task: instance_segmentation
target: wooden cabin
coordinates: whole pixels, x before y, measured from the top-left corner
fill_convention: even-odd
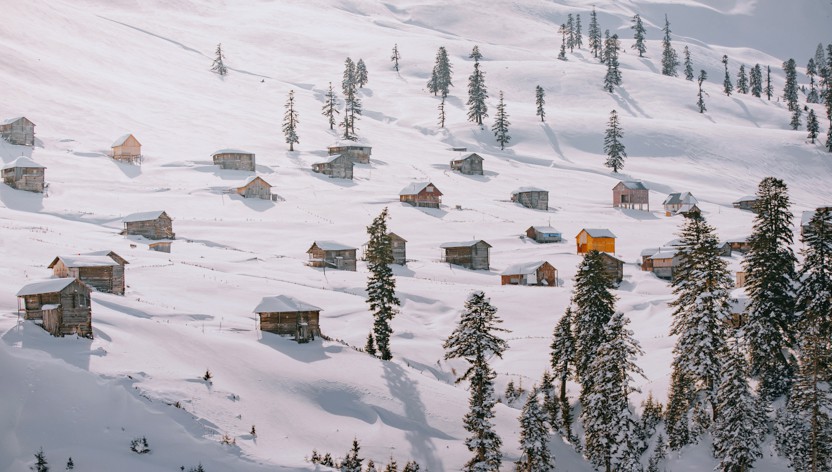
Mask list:
[[[43,193],[45,188],[45,171],[46,167],[25,156],[21,156],[10,163],[5,165],[0,169],[4,183],[13,188],[20,190]]]
[[[732,203],[733,207],[743,210],[751,211],[757,214],[757,210],[756,208],[758,200],[757,196],[744,196],[737,200]]]
[[[510,201],[518,203],[525,207],[544,211],[548,210],[548,191],[533,187],[521,187],[512,192]]]
[[[602,258],[604,263],[604,270],[608,278],[617,286],[623,279],[623,272],[624,262],[621,260],[605,252],[600,252]]]
[[[314,172],[323,174],[329,176],[330,178],[353,179],[353,171],[354,163],[350,158],[345,155],[337,154],[328,157],[325,161],[313,164],[312,168]]]
[[[330,156],[339,155],[344,155],[350,160],[355,163],[369,163],[371,154],[371,147],[366,145],[356,144],[347,144],[345,145],[338,144],[328,147],[328,153]]]
[[[577,251],[578,254],[583,254],[592,250],[597,250],[601,252],[615,253],[615,241],[616,237],[609,229],[589,229],[585,228],[580,231],[576,237]]]
[[[159,239],[176,239],[172,229],[172,219],[163,211],[152,211],[150,212],[135,213],[127,216],[123,219],[124,229],[122,234],[143,236],[148,239],[158,240]]]
[[[58,256],[47,267],[53,270],[53,276],[61,278],[72,277],[80,280],[90,287],[98,291],[123,295],[125,291],[124,265],[129,263],[112,251],[107,255],[88,255]]]
[[[663,206],[666,216],[683,215],[694,212],[701,212],[698,207],[698,201],[690,192],[678,193],[670,193],[663,203]]]
[[[643,210],[649,211],[649,191],[641,182],[633,181],[620,181],[613,189],[613,208],[619,208]]]
[[[562,233],[556,229],[549,226],[531,226],[526,231],[526,237],[530,238],[539,243],[553,243],[562,241]]]
[[[403,238],[394,233],[391,232],[388,234],[391,240],[391,244],[393,259],[393,264],[406,265],[406,245],[407,241]]]
[[[141,162],[142,158],[140,142],[131,134],[126,134],[117,139],[111,146],[111,157],[116,160],[132,163]]]
[[[450,161],[450,166],[451,170],[459,172],[466,175],[483,175],[483,158],[475,153],[471,153],[466,156],[455,160]]]
[[[74,278],[60,278],[31,283],[21,288],[17,293],[19,309],[23,311],[27,320],[41,320],[41,326],[53,336],[76,335],[92,338],[90,288],[82,282]]]
[[[481,240],[474,240],[470,241],[441,243],[440,247],[444,252],[441,262],[462,266],[474,270],[490,270],[490,263],[489,250],[492,246],[486,242]]]
[[[740,237],[738,238],[729,238],[724,241],[729,245],[732,252],[734,251],[746,254],[750,248],[750,245],[747,240],[747,237]]]
[[[254,198],[268,200],[274,200],[276,196],[272,195],[271,190],[272,186],[262,178],[258,176],[255,176],[248,179],[243,186],[235,188],[237,194],[245,198]]]
[[[353,247],[330,241],[315,241],[306,253],[309,255],[308,265],[312,267],[334,268],[340,270],[353,271],[357,271],[356,255],[357,249]]]
[[[537,262],[513,264],[504,270],[501,275],[501,285],[529,285],[557,287],[557,270],[549,263],[545,261],[537,261]]]
[[[245,151],[237,149],[221,149],[212,154],[213,163],[223,169],[230,170],[255,171],[255,154]]]
[[[442,192],[430,182],[416,182],[408,185],[400,191],[400,201],[417,207],[440,208],[441,203]]]
[[[650,256],[652,268],[652,271],[656,277],[668,280],[672,280],[674,274],[681,262],[681,258],[677,250],[672,248],[659,248],[659,250]]]
[[[321,335],[320,326],[320,314],[321,308],[284,295],[269,297],[264,297],[254,310],[259,318],[260,330],[284,336],[290,336],[300,343],[304,343],[312,340]]]
[[[30,120],[22,116],[4,120],[0,124],[0,136],[11,144],[25,146],[34,146],[34,129],[35,125]]]

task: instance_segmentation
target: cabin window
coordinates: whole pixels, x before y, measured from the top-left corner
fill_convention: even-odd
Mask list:
[[[429,193],[433,193],[434,191],[434,187],[429,185],[429,186],[426,187],[426,191]]]

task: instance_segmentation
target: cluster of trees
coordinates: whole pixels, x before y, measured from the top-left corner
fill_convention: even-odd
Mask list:
[[[351,448],[346,454],[343,459],[338,461],[333,459],[331,454],[328,452],[323,455],[319,454],[317,450],[313,450],[309,461],[313,464],[325,466],[340,470],[342,472],[399,472],[399,467],[397,461],[391,456],[387,465],[382,468],[377,467],[375,463],[372,459],[368,459],[365,467],[364,463],[365,459],[361,457],[359,440],[354,439]],[[421,470],[420,464],[410,459],[402,468],[402,472],[417,472]]]

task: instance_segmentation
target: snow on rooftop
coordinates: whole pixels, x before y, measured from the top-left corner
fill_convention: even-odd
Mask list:
[[[522,275],[535,274],[542,265],[546,263],[546,261],[536,261],[534,262],[518,263],[508,266],[500,275]]]
[[[647,190],[647,189],[643,184],[642,182],[638,181],[622,181],[619,183],[621,183],[627,188],[631,190]]]
[[[450,242],[442,243],[439,248],[451,248],[470,247],[475,245],[481,242],[489,247],[493,247],[486,242],[482,240],[470,240],[468,241]]]
[[[31,283],[24,286],[17,292],[16,296],[21,296],[50,293],[59,292],[76,280],[76,279],[70,277],[66,278],[62,278],[52,279]]]
[[[318,307],[301,301],[292,297],[281,295],[276,296],[263,297],[259,304],[254,308],[253,313],[293,312],[306,311],[322,311],[322,309]]]
[[[415,195],[419,193],[432,183],[428,181],[424,182],[416,182],[409,184],[400,191],[398,195]]]
[[[147,221],[154,220],[160,217],[165,211],[149,211],[147,212],[143,212],[135,213],[125,216],[122,221],[125,223],[134,222]]]
[[[332,241],[316,241],[312,244],[325,251],[353,250],[356,250],[357,248]]]
[[[226,149],[221,149],[214,152],[210,155],[215,156],[221,154],[249,154],[251,155],[255,154],[244,150],[232,148],[224,148]]]
[[[513,195],[521,193],[532,192],[549,192],[547,191],[537,187],[531,186],[524,186],[516,189],[511,192],[512,194]]]
[[[31,159],[25,156],[20,156],[13,161],[3,166],[2,169],[25,168],[47,168],[42,165],[37,163]]]
[[[130,133],[129,133],[122,136],[115,140],[111,146],[112,147],[122,146],[127,140],[129,138],[134,135]]]
[[[121,265],[108,256],[104,255],[73,255],[71,256],[58,256],[53,263],[59,259],[69,268],[93,267],[112,266],[117,266]],[[50,268],[53,266],[50,263]]]
[[[586,231],[591,237],[596,238],[616,238],[616,236],[608,229],[588,228],[584,228],[583,231]]]

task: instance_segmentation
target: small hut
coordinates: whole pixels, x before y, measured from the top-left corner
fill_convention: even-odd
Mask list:
[[[267,200],[274,200],[275,196],[271,192],[272,186],[262,178],[258,176],[248,178],[244,185],[235,189],[237,194],[245,198],[255,198]]]
[[[19,309],[24,311],[25,319],[40,320],[44,329],[54,336],[76,335],[92,338],[90,288],[82,282],[74,278],[60,278],[31,283],[21,288],[17,293]]]
[[[617,185],[613,187],[613,208],[619,208],[645,210],[649,211],[649,191],[641,182],[633,181],[620,181]]]
[[[652,271],[656,277],[669,280],[672,280],[675,271],[679,266],[681,262],[681,258],[676,248],[658,248],[660,249],[650,256]]]
[[[313,267],[334,268],[340,270],[353,271],[357,271],[356,254],[356,248],[331,241],[315,241],[306,253],[309,255],[308,265]]]
[[[325,161],[313,164],[312,168],[314,172],[323,174],[329,176],[330,178],[353,179],[353,171],[354,163],[348,156],[337,154],[328,157]]]
[[[442,192],[434,185],[430,182],[417,182],[409,184],[399,192],[400,201],[417,207],[440,208],[441,202]]]
[[[504,270],[501,275],[501,285],[529,285],[557,287],[557,270],[549,263],[545,261],[537,261],[537,262],[513,264]]]
[[[738,209],[745,210],[757,213],[756,207],[759,199],[755,196],[744,196],[737,200],[732,203],[733,207]]]
[[[16,189],[34,192],[43,193],[45,186],[45,171],[46,167],[35,162],[31,159],[25,156],[21,156],[10,163],[2,166],[2,176],[4,183]]]
[[[475,153],[471,153],[466,156],[455,160],[450,161],[450,166],[451,170],[460,172],[460,173],[468,175],[483,175],[483,158]]]
[[[663,206],[666,216],[683,215],[693,212],[700,212],[699,208],[697,207],[698,201],[690,192],[678,193],[670,193],[663,203]]]
[[[616,285],[620,284],[623,279],[623,270],[624,262],[621,260],[605,252],[600,252],[602,258],[604,263],[604,271],[609,279]]]
[[[111,146],[112,152],[111,157],[116,160],[132,163],[141,162],[142,157],[141,150],[141,143],[131,134],[125,134],[116,140]]]
[[[355,163],[369,163],[372,148],[370,146],[358,144],[344,144],[346,145],[337,144],[328,147],[328,153],[330,156],[339,155],[343,155]]]
[[[562,233],[556,229],[549,226],[531,226],[526,231],[526,237],[530,238],[539,243],[553,243],[562,241]]]
[[[158,240],[159,239],[176,239],[172,229],[172,219],[167,215],[165,211],[152,211],[150,212],[135,213],[127,216],[123,219],[124,229],[122,234],[143,236],[148,239]]]
[[[750,248],[747,237],[738,237],[736,238],[728,238],[724,241],[729,245],[732,252],[734,251],[746,254]]]
[[[90,287],[102,292],[124,295],[125,288],[124,265],[129,263],[112,251],[107,255],[88,255],[58,256],[49,264],[48,268],[53,269],[53,275],[60,278],[72,277],[80,280]]]
[[[406,265],[406,245],[407,241],[403,238],[394,233],[391,232],[388,234],[391,240],[391,244],[393,260],[393,264]]]
[[[515,190],[511,193],[511,201],[518,203],[525,207],[544,211],[548,210],[548,191],[535,187],[522,187]]]
[[[489,249],[493,246],[482,240],[473,240],[469,241],[441,243],[440,248],[444,250],[444,254],[442,258],[442,262],[458,265],[474,270],[489,270],[490,264]]]
[[[290,336],[300,343],[305,343],[321,335],[319,321],[321,308],[284,295],[264,297],[254,310],[259,318],[260,330],[284,336]]]
[[[601,252],[615,253],[615,241],[616,237],[609,229],[598,229],[586,228],[581,230],[576,237],[577,249],[577,254],[583,254],[592,250],[597,250]]]
[[[237,149],[221,149],[212,154],[213,163],[223,169],[230,170],[255,171],[255,154],[245,151]]]
[[[11,144],[25,146],[34,146],[34,130],[35,124],[25,117],[21,116],[12,118],[0,122],[0,136]]]

